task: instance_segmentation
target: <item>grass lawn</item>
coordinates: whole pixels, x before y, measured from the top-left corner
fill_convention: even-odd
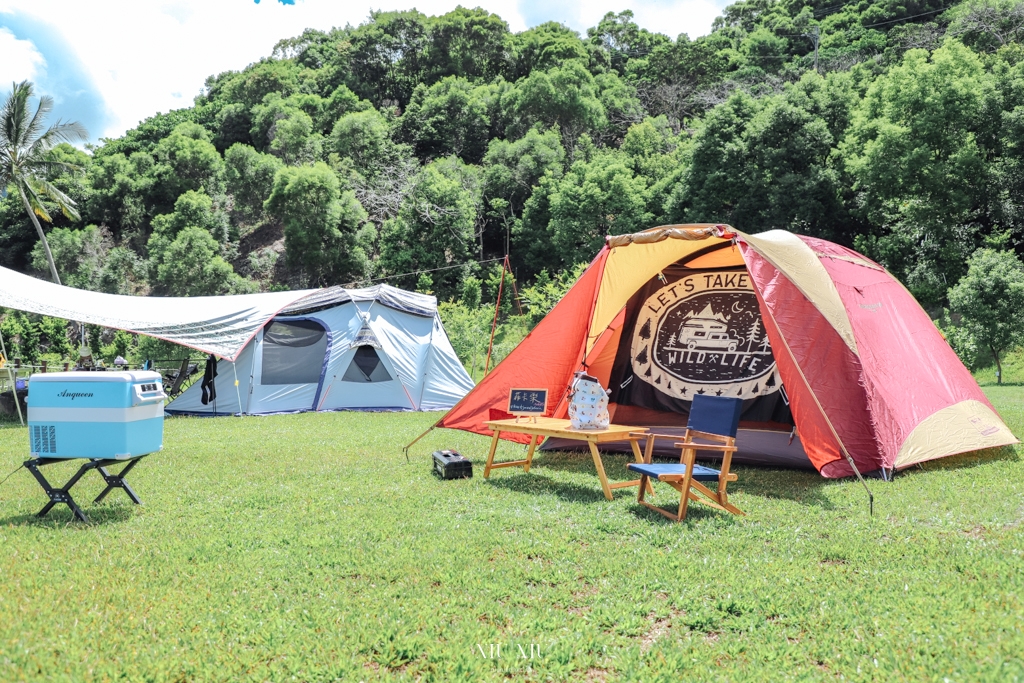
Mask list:
[[[1024,681],[1024,463],[1019,450],[929,464],[886,483],[874,480],[875,516],[869,518],[865,493],[857,482],[824,480],[814,473],[740,467],[733,501],[749,515],[740,519],[695,505],[681,526],[639,507],[628,489],[606,502],[587,456],[540,453],[530,476],[509,468],[482,479],[486,438],[438,430],[416,445],[409,465],[400,450],[437,415],[338,413],[166,421],[165,450],[140,464],[130,479],[146,505],[136,508],[117,490],[101,506],[88,503],[102,487],[94,472],[75,491],[93,523],[75,524],[64,507],[37,521],[45,497],[26,470],[18,471],[0,490],[0,680],[93,681],[550,680],[705,680]],[[429,474],[429,451],[454,446],[475,460],[475,479],[441,483]],[[1016,434],[1024,434],[1024,387],[986,387],[986,391]],[[26,432],[8,422],[0,425],[0,477],[16,467],[27,455]],[[610,478],[626,479],[623,456],[606,458]],[[71,474],[72,465],[53,465],[54,479]],[[500,455],[515,457],[523,447],[504,444]],[[669,503],[671,490],[661,486],[658,498]]]

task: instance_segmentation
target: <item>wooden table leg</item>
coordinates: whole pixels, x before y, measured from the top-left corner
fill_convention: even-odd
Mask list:
[[[591,451],[594,462],[602,487],[605,497],[609,500],[613,500],[613,495],[607,479],[599,451],[596,444],[591,441],[587,441]]]
[[[539,438],[539,436],[535,434],[531,436],[531,437],[526,458],[526,463],[524,468],[525,473],[529,473],[532,462],[532,458],[534,454],[536,445]]]
[[[489,477],[497,447],[499,438],[499,430],[495,428],[494,432],[483,475],[485,479]]]
[[[638,441],[637,439],[631,439],[630,442],[635,459],[637,463],[642,463],[649,462],[641,452],[639,448]],[[646,487],[648,492],[653,496],[654,494],[653,488],[648,478],[642,477],[641,485],[646,478]],[[648,437],[648,443],[653,445],[653,437]],[[651,450],[651,446],[647,446],[647,450]]]

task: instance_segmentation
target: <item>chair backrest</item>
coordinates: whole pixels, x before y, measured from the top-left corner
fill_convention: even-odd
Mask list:
[[[739,398],[711,396],[699,394],[694,396],[691,406],[687,425],[689,429],[730,437],[736,437],[743,401]]]

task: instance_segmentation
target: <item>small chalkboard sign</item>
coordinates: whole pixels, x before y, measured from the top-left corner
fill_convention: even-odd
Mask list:
[[[509,394],[508,413],[516,416],[517,420],[522,416],[535,417],[539,415],[543,416],[547,408],[547,398],[548,390],[544,388],[511,388]]]

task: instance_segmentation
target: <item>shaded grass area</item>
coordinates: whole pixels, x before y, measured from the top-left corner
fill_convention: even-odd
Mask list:
[[[408,465],[400,448],[436,419],[437,415],[335,413],[236,418],[167,420],[164,451],[141,463],[130,478],[146,505],[134,508],[118,490],[102,505],[87,504],[103,486],[95,473],[76,490],[93,524],[74,524],[66,508],[37,521],[44,496],[26,471],[18,472],[0,491],[0,680],[305,681],[336,680],[750,680],[1024,681],[1024,533],[1023,462],[1012,449],[935,463],[904,473],[891,483],[871,481],[877,501],[873,518],[859,483],[826,481],[813,473],[741,467],[732,499],[749,516],[733,517],[694,505],[686,522],[677,526],[638,506],[628,489],[605,501],[588,456],[541,452],[530,475],[509,468],[481,478],[487,438],[438,430],[415,446]],[[441,482],[429,474],[429,451],[454,446],[475,461],[475,479]],[[1024,388],[985,389],[1015,433],[1024,433]],[[7,421],[0,425],[0,477],[26,457],[25,431]],[[606,457],[610,478],[627,479],[624,456]],[[503,443],[498,457],[519,457],[523,447]],[[658,499],[669,504],[671,490],[659,486]]]
[[[1024,348],[1018,348],[1006,353],[1002,360],[1003,384],[1024,386]],[[989,365],[974,372],[973,375],[982,387],[997,386],[996,375],[996,365],[992,360]]]

